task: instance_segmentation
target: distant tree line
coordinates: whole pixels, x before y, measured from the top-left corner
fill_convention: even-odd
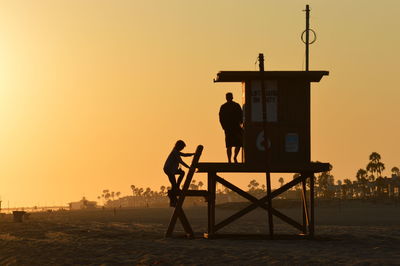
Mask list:
[[[356,173],[356,180],[352,181],[349,179],[344,179],[342,183],[339,179],[337,184],[339,189],[336,193],[339,197],[348,199],[353,198],[360,198],[364,199],[369,198],[400,198],[400,170],[396,166],[391,168],[391,177],[383,176],[381,175],[385,169],[385,164],[381,160],[381,155],[374,151],[369,157],[369,161],[365,168],[360,168]]]
[[[336,198],[343,199],[393,198],[400,198],[400,171],[398,167],[391,167],[391,177],[383,177],[382,174],[385,169],[385,165],[381,160],[380,153],[374,152],[370,156],[366,167],[358,170],[355,176],[356,180],[352,181],[350,179],[338,180],[335,185],[335,179],[330,171],[321,173],[316,176],[314,181],[315,185],[315,198],[332,199]],[[154,191],[150,187],[142,188],[131,184],[132,195],[120,198],[121,192],[115,192],[105,189],[98,199],[102,199],[105,206],[128,206],[148,207],[155,204],[167,204],[168,200],[167,193],[170,188],[169,186],[160,186],[159,191]],[[221,185],[217,185],[217,201],[240,201],[244,199],[233,191]],[[247,191],[257,197],[262,196],[266,194],[266,186],[253,179],[247,186]],[[189,189],[194,190],[199,190],[204,189],[204,182],[193,179],[190,185]],[[287,198],[289,194],[300,195],[301,185],[300,183],[289,191],[281,195],[281,198]],[[204,201],[200,198],[196,199],[192,198],[187,199],[194,203]],[[281,176],[278,181],[282,187],[285,181]],[[299,177],[297,173],[293,175],[293,179]],[[309,179],[307,179],[307,185],[309,188]]]
[[[115,198],[120,198],[121,192],[117,192],[111,191],[108,189],[104,189],[101,195],[97,197],[98,200],[102,200],[103,202],[103,204],[108,202],[111,201],[115,200]]]
[[[316,177],[316,197],[330,199],[334,198],[347,199],[365,199],[372,198],[376,199],[393,198],[400,198],[400,172],[398,167],[391,167],[391,177],[384,176],[383,178],[382,174],[385,169],[385,165],[381,160],[381,155],[376,152],[372,152],[369,157],[369,161],[365,167],[358,170],[353,181],[347,178],[343,180],[343,181],[338,179],[335,186],[334,177],[328,172],[322,173]]]

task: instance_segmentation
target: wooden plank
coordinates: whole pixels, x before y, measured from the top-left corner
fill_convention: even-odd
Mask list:
[[[267,196],[261,197],[263,198],[258,199],[252,196],[246,192],[235,186],[231,183],[224,179],[218,176],[217,177],[217,181],[219,182],[230,189],[234,191],[243,197],[255,203],[254,199],[263,203],[267,200]],[[303,181],[306,177],[301,176],[289,182],[278,189],[275,190],[271,192],[271,198],[274,198],[278,196],[294,186]]]
[[[285,215],[277,210],[273,208],[272,209],[272,214],[276,216],[282,220],[283,221],[291,225],[301,231],[303,231],[303,227],[302,225],[291,218]]]
[[[180,209],[177,209],[178,214],[177,216],[179,219],[184,229],[184,230],[189,237],[191,237],[195,234],[194,233],[186,216],[182,208],[178,208]]]
[[[216,225],[215,226],[215,232],[229,224],[238,219],[249,212],[259,207],[264,208],[262,209],[268,210],[268,206],[260,202],[259,201],[258,199],[246,192],[224,179],[218,176],[216,176],[216,181],[235,192],[241,196],[247,199],[253,203],[255,204],[253,205],[255,206],[249,205],[253,207],[249,208],[247,207],[231,216],[222,221]]]
[[[302,201],[303,219],[303,233],[306,234],[307,234],[307,226],[309,225],[308,208],[307,203],[306,186],[306,179],[302,181]]]
[[[246,192],[235,186],[224,179],[218,176],[217,175],[216,180],[225,186],[226,186],[245,198],[251,201],[253,203],[248,206],[222,221],[215,226],[215,232],[238,219],[246,214],[250,212],[258,207],[260,207],[264,209],[269,210],[268,205],[264,203],[269,199],[265,196],[258,200],[258,199],[252,196]],[[279,189],[271,192],[271,198],[275,197],[282,193],[288,189],[299,183],[307,177],[301,176],[283,186]],[[280,213],[274,212],[271,207],[271,214],[281,215],[277,218],[285,219]],[[289,223],[297,228],[299,224],[293,220]],[[301,224],[299,229],[302,230]],[[287,218],[285,221],[289,221]]]
[[[231,216],[222,221],[216,225],[215,226],[215,232],[219,230],[238,219],[246,214],[251,211],[257,208],[257,207],[252,204],[243,209]],[[301,231],[303,231],[303,226],[299,223],[275,209],[271,207],[271,213],[277,217],[278,218],[292,226]],[[264,205],[263,205],[264,208],[268,206]]]
[[[192,236],[194,233],[183,211],[182,207],[185,199],[185,195],[188,190],[190,185],[202,152],[204,147],[200,144],[197,148],[190,167],[185,180],[182,190],[181,194],[178,198],[177,203],[170,221],[166,234],[167,238],[171,236],[176,224],[177,218],[179,218],[183,226],[186,233]]]
[[[216,175],[215,176],[215,180],[233,191],[237,193],[241,196],[251,201],[251,204],[217,224],[214,227],[213,233],[214,233],[248,213],[257,208],[257,206],[270,211],[270,213],[288,224],[301,231],[304,232],[304,226],[293,219],[280,212],[267,203],[265,203],[268,199],[268,195],[258,199],[246,192],[232,184],[226,180]],[[304,174],[299,177],[289,182],[280,188],[272,192],[271,193],[271,199],[279,195],[285,191],[296,185],[301,182],[302,182],[305,187],[306,178],[309,176]],[[306,217],[306,224],[308,224],[310,233],[314,231],[311,221],[308,221],[308,208],[306,204],[302,206],[304,206],[307,214]],[[314,182],[312,182],[312,192],[314,188]],[[312,207],[313,205],[313,196],[312,198]],[[271,237],[271,231],[270,234]]]
[[[278,196],[286,191],[291,188],[303,181],[307,177],[303,176],[301,176],[297,178],[292,180],[281,187],[271,192],[271,197],[274,198]],[[266,200],[266,197],[265,198]]]
[[[217,176],[216,180],[223,185],[228,188],[235,192],[241,196],[247,199],[253,203],[257,205],[257,207],[264,208],[262,209],[268,210],[268,206],[264,203],[261,202],[255,197],[239,188],[234,185],[226,180],[218,176]]]
[[[258,199],[250,194],[237,187],[231,183],[224,179],[218,176],[216,176],[216,181],[235,192],[239,195],[245,198],[254,203],[258,202]],[[265,204],[266,210],[267,208]]]
[[[219,230],[233,222],[246,214],[251,211],[259,207],[252,204],[250,205],[231,216],[222,221],[216,225],[215,226],[215,232]],[[275,209],[271,207],[271,213],[278,218],[292,226],[301,231],[303,231],[303,226],[299,223]],[[268,207],[266,205],[262,205],[263,209]]]
[[[216,232],[227,225],[238,219],[246,214],[251,211],[257,208],[257,206],[256,204],[252,204],[243,209],[231,216],[227,218],[214,226],[214,232]]]

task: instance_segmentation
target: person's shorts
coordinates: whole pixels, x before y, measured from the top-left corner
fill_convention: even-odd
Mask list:
[[[225,131],[225,143],[227,148],[232,147],[242,147],[243,139],[243,134],[241,128],[240,130],[230,131]]]
[[[165,173],[168,177],[171,184],[172,188],[177,187],[177,181],[175,177],[175,175],[179,174],[179,175],[183,177],[185,173],[182,169],[181,170],[180,168],[175,171],[170,172],[165,169],[164,170]]]

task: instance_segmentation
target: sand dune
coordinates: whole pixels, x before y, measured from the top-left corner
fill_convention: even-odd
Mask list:
[[[400,205],[381,205],[354,204],[337,207],[319,207],[316,211],[316,240],[294,239],[267,240],[258,238],[225,238],[208,240],[201,238],[201,234],[206,231],[206,207],[187,207],[187,216],[198,234],[195,239],[186,239],[179,237],[183,231],[178,227],[177,237],[166,239],[164,235],[172,210],[168,208],[157,208],[118,210],[115,217],[112,210],[80,211],[64,211],[49,213],[32,213],[29,220],[22,223],[14,223],[10,214],[0,220],[0,265],[119,265],[263,265],[267,264],[288,265],[296,264],[305,265],[335,264],[358,265],[400,265]],[[249,214],[225,229],[222,233],[244,233],[267,234],[266,214],[260,210]],[[275,219],[276,233],[294,236],[298,232]],[[217,220],[233,213],[233,209],[217,209]],[[288,208],[281,211],[293,217],[300,216],[300,209]]]

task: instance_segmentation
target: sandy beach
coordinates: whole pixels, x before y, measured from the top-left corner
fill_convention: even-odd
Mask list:
[[[206,206],[186,206],[186,212],[196,234],[195,240],[182,238],[182,229],[178,226],[175,238],[163,238],[173,209],[167,208],[118,209],[115,216],[113,210],[73,211],[59,211],[40,213],[32,213],[29,218],[22,223],[14,223],[10,214],[0,218],[0,265],[179,265],[264,265],[268,264],[285,265],[320,265],[324,264],[369,265],[400,265],[400,205],[364,203],[360,202],[333,206],[319,206],[316,210],[316,236],[314,240],[298,239],[289,237],[270,240],[259,237],[242,237],[210,239],[201,238],[207,227]],[[267,217],[264,211],[258,210],[247,215],[220,233],[252,233],[261,235],[267,233]],[[297,231],[288,227],[276,218],[274,220],[277,234],[284,236],[297,235]],[[227,216],[236,210],[232,207],[217,208],[217,220]],[[295,218],[300,216],[300,208],[283,208],[281,211]]]

